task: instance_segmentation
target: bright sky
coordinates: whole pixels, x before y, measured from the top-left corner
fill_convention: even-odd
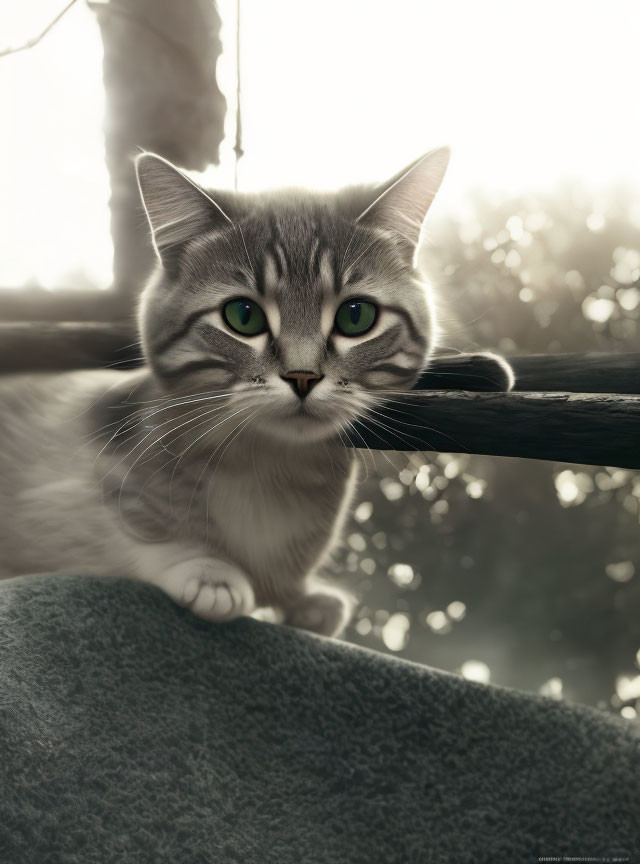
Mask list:
[[[82,2],[70,11],[36,48],[0,59],[0,104],[2,108],[3,131],[0,137],[0,287],[16,287],[30,280],[46,287],[68,286],[67,273],[83,270],[90,281],[105,288],[111,280],[111,246],[107,203],[109,194],[108,177],[104,165],[102,71],[102,45],[95,17]],[[1,0],[0,5],[0,47],[19,44],[38,33],[65,4],[60,0]]]
[[[245,156],[240,165],[240,189],[299,184],[319,188],[383,179],[433,146],[448,142],[455,153],[441,199],[451,205],[475,185],[499,192],[547,188],[568,175],[598,187],[618,179],[640,185],[637,46],[640,34],[640,4],[635,0],[537,0],[533,2],[458,0],[437,3],[421,0],[323,0],[322,4],[292,0],[242,0],[242,71]],[[111,251],[108,230],[108,180],[103,166],[101,50],[99,32],[90,12],[80,2],[36,49],[0,60],[0,97],[6,129],[0,139],[0,285],[18,285],[31,278],[51,287],[64,284],[66,273],[81,270],[97,285],[109,284]],[[212,183],[230,187],[233,181],[235,62],[235,0],[220,0],[226,54],[219,64],[220,81],[230,106],[222,166],[207,173]],[[61,7],[61,0],[4,0],[0,7],[0,43],[14,44],[38,31]]]

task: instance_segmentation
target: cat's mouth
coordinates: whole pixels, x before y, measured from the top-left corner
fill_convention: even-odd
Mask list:
[[[323,410],[323,406],[309,404],[301,400],[299,405],[290,405],[284,410],[267,414],[262,416],[261,430],[279,440],[300,443],[304,441],[316,441],[338,435],[340,425],[336,420],[332,411]]]
[[[306,426],[332,424],[331,412],[327,412],[326,407],[315,405],[309,404],[306,400],[291,411],[288,416],[288,421],[305,425]]]
[[[305,402],[301,402],[293,412],[293,416],[311,419],[319,419],[315,413],[316,412],[311,411],[309,407]]]
[[[286,398],[274,398],[274,394],[264,395],[260,402],[258,431],[278,440],[297,443],[310,442],[339,437],[341,432],[361,413],[361,406],[355,404],[355,399],[345,399],[341,390],[327,398],[324,394],[318,397],[314,392],[302,398],[293,399],[291,394],[286,394]]]

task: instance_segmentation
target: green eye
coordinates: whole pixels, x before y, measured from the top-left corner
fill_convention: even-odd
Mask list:
[[[359,336],[369,331],[375,323],[377,316],[377,308],[373,303],[363,300],[354,299],[347,301],[340,306],[336,314],[335,321],[335,327],[342,334],[348,336]]]
[[[227,302],[224,307],[224,318],[229,327],[233,330],[245,336],[254,336],[266,331],[267,327],[267,323],[265,315],[260,306],[250,299],[244,298],[239,298]]]

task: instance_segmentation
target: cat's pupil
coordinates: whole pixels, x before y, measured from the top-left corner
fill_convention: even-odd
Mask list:
[[[251,317],[252,311],[252,306],[248,303],[242,302],[238,302],[238,312],[239,318],[243,326],[247,325]]]
[[[357,325],[360,319],[361,315],[361,303],[353,303],[349,305],[349,311],[351,323],[354,325]]]

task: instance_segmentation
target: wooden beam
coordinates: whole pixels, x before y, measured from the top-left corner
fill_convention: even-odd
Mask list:
[[[0,289],[0,322],[18,322],[21,328],[25,322],[111,322],[132,315],[134,310],[133,291],[124,287],[120,289],[113,288],[108,290],[74,290],[64,289],[49,291],[40,288]]]
[[[483,454],[640,469],[640,396],[628,395],[552,393],[480,393],[443,391],[407,394],[356,426],[357,431],[349,435],[351,445],[360,448],[409,451],[430,451]]]
[[[0,372],[5,373],[48,371],[61,371],[73,369],[114,367],[125,368],[135,365],[140,355],[138,344],[139,337],[132,321],[125,320],[114,322],[13,322],[0,324]]]

